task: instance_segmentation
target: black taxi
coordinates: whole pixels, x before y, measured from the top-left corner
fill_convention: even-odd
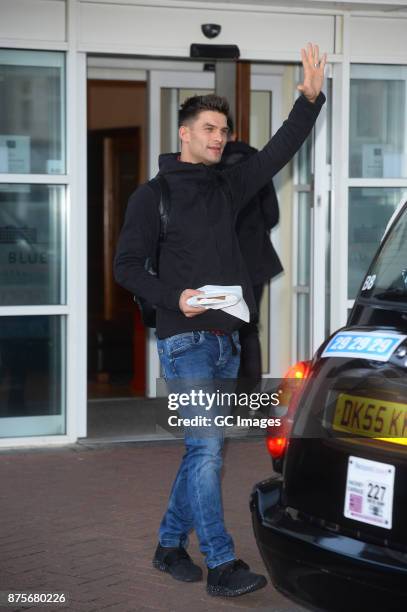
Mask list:
[[[274,585],[285,594],[310,609],[332,611],[407,611],[407,201],[393,217],[361,287],[346,326],[332,335],[319,349],[311,362],[297,364],[291,376],[301,379],[301,385],[292,392],[281,430],[270,432],[266,443],[273,460],[274,477],[255,485],[251,500],[251,508],[256,541]]]

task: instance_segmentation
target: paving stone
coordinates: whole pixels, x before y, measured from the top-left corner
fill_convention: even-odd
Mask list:
[[[167,502],[172,482],[183,453],[182,445],[155,444],[151,445],[116,445],[86,448],[80,446],[42,451],[6,452],[0,453],[0,470],[2,519],[0,526],[0,591],[65,592],[70,597],[67,608],[48,606],[30,606],[34,612],[57,612],[66,609],[70,612],[225,612],[245,612],[250,610],[260,612],[298,612],[302,609],[280,595],[270,584],[262,590],[244,597],[230,600],[209,597],[205,591],[206,569],[195,535],[191,536],[189,553],[204,570],[204,582],[193,584],[180,583],[153,568],[151,562],[157,542],[158,527]],[[266,573],[254,540],[248,503],[253,484],[271,474],[271,467],[262,440],[230,442],[227,446],[223,476],[223,493],[226,523],[235,541],[237,555],[249,563],[253,570]]]

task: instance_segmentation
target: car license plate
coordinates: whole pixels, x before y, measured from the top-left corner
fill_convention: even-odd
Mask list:
[[[342,393],[337,397],[332,426],[334,430],[351,433],[363,436],[385,439],[391,442],[407,445],[407,404],[403,403],[384,401],[368,397],[350,395]]]
[[[344,331],[336,334],[330,341],[322,353],[321,357],[349,357],[380,361],[387,362],[398,346],[405,340],[407,336],[389,332],[354,332]]]
[[[350,456],[348,462],[344,512],[345,517],[365,523],[388,529],[392,529],[392,516],[395,472],[395,466],[354,456]]]

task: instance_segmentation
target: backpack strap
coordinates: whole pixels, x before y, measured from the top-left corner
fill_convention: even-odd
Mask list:
[[[159,240],[157,246],[156,251],[153,255],[146,258],[144,267],[147,272],[154,276],[157,276],[158,269],[159,253],[161,245],[166,240],[171,205],[169,188],[167,180],[162,175],[158,174],[148,182],[156,197],[156,205],[157,205],[160,217],[160,227]]]
[[[153,190],[156,196],[158,203],[158,207],[160,218],[160,226],[159,245],[166,240],[168,225],[171,207],[170,194],[168,183],[164,176],[158,173],[156,176],[148,182],[149,185]]]
[[[158,272],[158,266],[160,246],[166,239],[171,206],[169,186],[167,180],[159,174],[148,182],[155,195],[160,217],[160,229],[159,240],[156,251],[153,257],[147,257],[145,261],[144,267],[147,272],[153,276],[157,276]],[[147,327],[156,328],[156,312],[155,307],[146,300],[134,295],[133,299],[139,306],[144,325]]]

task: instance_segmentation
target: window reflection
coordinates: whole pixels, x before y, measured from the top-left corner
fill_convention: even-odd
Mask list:
[[[64,53],[54,52],[7,50],[0,50],[0,173],[11,173],[24,174],[28,173],[51,174],[65,174],[65,139],[64,100],[65,77],[64,70]]]
[[[375,281],[371,287],[366,287],[362,294],[364,298],[373,298],[380,300],[399,302],[405,303],[407,298],[407,214],[404,213],[388,235],[383,247],[369,273],[375,277]]]
[[[64,187],[55,185],[20,185],[1,184],[0,192],[0,305],[48,305],[64,303],[65,285],[64,274],[65,270]]]
[[[11,434],[15,436],[36,434],[57,434],[65,432],[65,417],[63,384],[64,338],[64,320],[57,316],[13,316],[9,317],[0,317],[0,437],[6,437]],[[40,420],[35,430],[27,419],[15,420],[16,417],[53,417]]]
[[[349,195],[349,222],[348,279],[348,299],[354,298],[367,271],[380,242],[388,221],[403,196],[407,196],[407,191],[400,188],[351,188]]]
[[[406,122],[406,102],[407,68],[402,66],[369,66],[353,65],[351,69],[350,96],[350,177],[377,178],[399,178],[407,176],[406,146],[407,127]]]

